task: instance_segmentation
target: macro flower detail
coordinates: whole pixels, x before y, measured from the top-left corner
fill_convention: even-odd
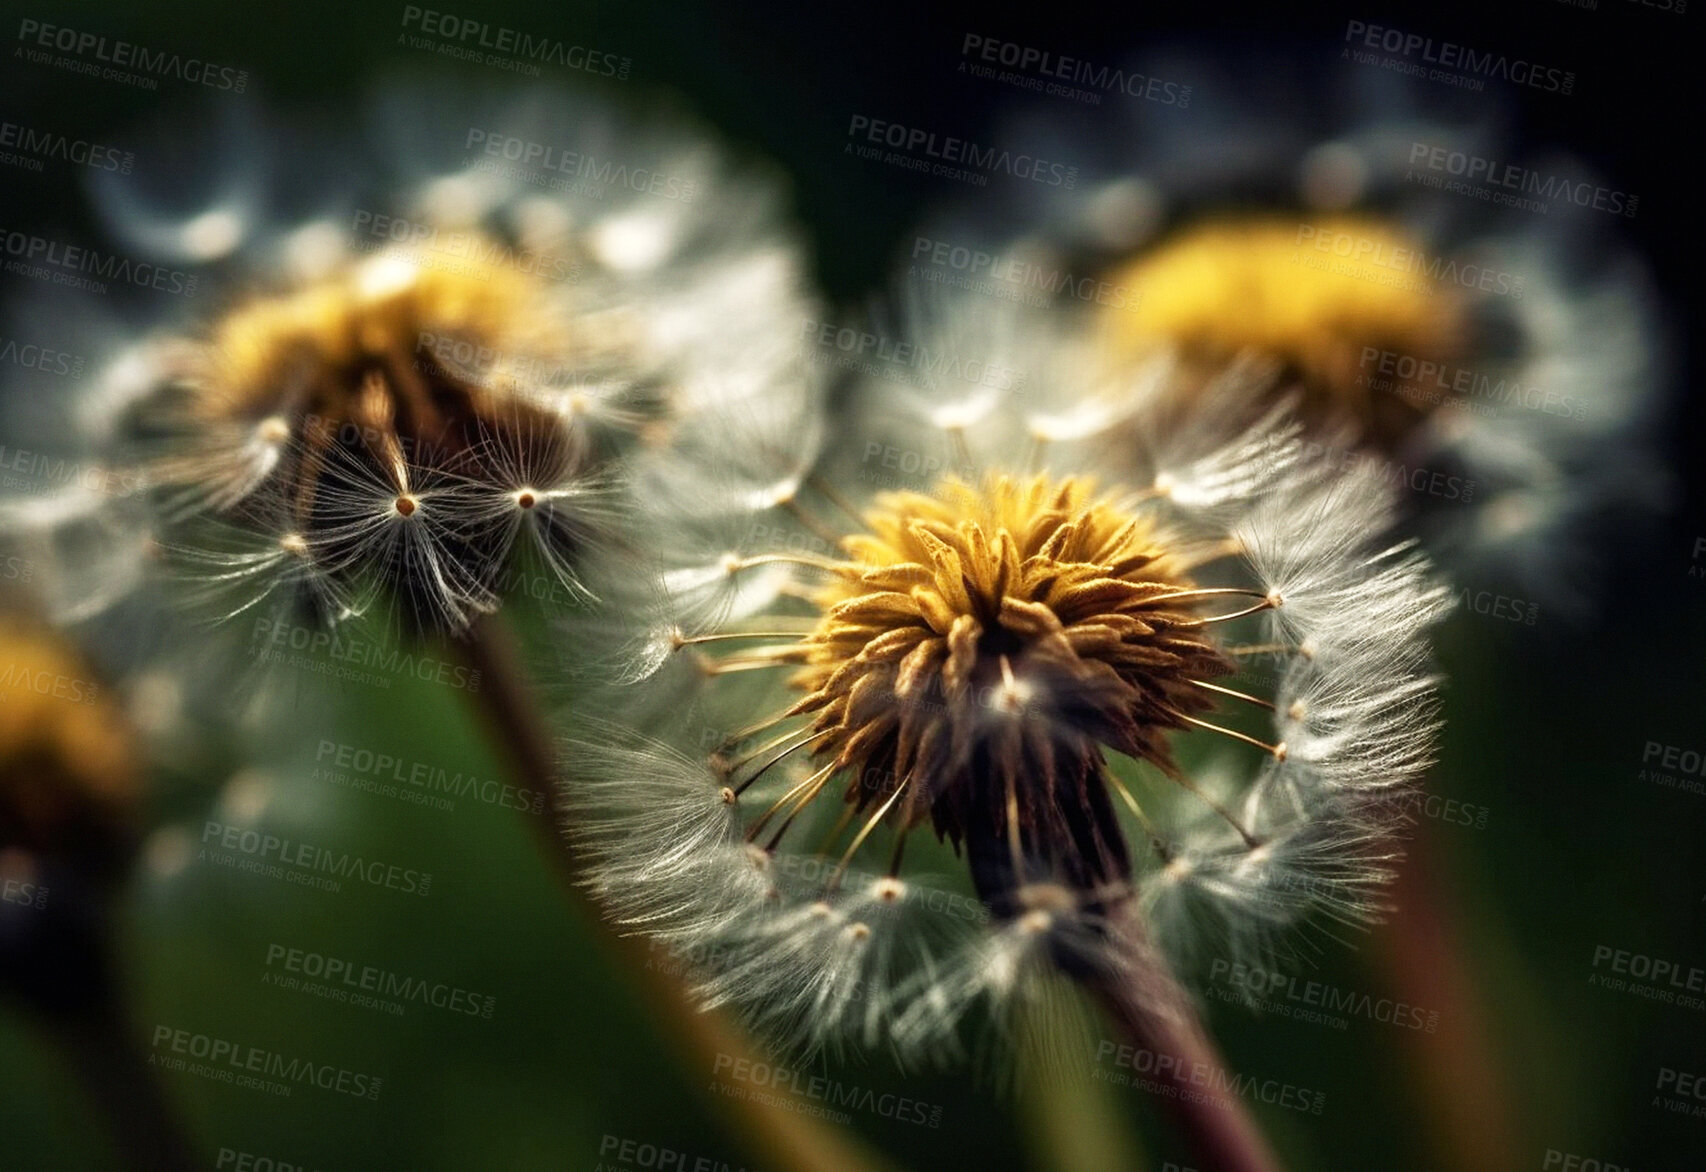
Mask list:
[[[586,391],[554,389],[544,375],[591,366],[592,345],[545,329],[556,317],[539,313],[542,299],[565,296],[532,275],[490,264],[448,273],[386,252],[285,296],[254,300],[216,324],[205,344],[182,346],[165,362],[170,386],[157,408],[173,438],[149,469],[174,515],[208,511],[233,516],[271,538],[273,555],[232,564],[229,572],[297,561],[334,619],[360,612],[374,579],[405,599],[412,625],[455,627],[497,603],[497,580],[510,544],[524,532],[566,582],[578,585],[569,562],[576,543],[596,520],[598,489],[593,452],[574,424],[591,409]],[[481,357],[460,363],[458,352]]]
[[[856,572],[834,576],[816,599],[824,616],[804,645],[808,664],[794,682],[809,693],[788,712],[811,715],[812,754],[856,778],[846,800],[859,812],[894,809],[900,829],[925,820],[968,853],[981,896],[1003,908],[1038,860],[1045,876],[1073,867],[1075,885],[1087,891],[1121,879],[1129,864],[1112,809],[1099,744],[1176,774],[1165,732],[1184,727],[1212,703],[1201,679],[1229,673],[1231,665],[1206,636],[1192,604],[1217,593],[1192,591],[1146,522],[1093,499],[1085,483],[1000,480],[982,491],[950,480],[936,498],[906,493],[882,502],[870,533],[845,540]]]
[[[1205,953],[1267,961],[1291,948],[1278,933],[1305,923],[1355,925],[1378,917],[1400,795],[1428,763],[1436,720],[1425,634],[1447,605],[1424,560],[1404,544],[1382,545],[1391,500],[1371,475],[1328,475],[1305,459],[1298,426],[1280,410],[1230,440],[1180,417],[1172,364],[1127,386],[1118,372],[1058,371],[1044,414],[1011,395],[973,419],[953,412],[920,427],[905,385],[867,379],[841,428],[785,505],[753,499],[724,526],[736,540],[719,554],[670,535],[705,532],[701,513],[654,500],[654,547],[704,562],[663,565],[653,588],[611,603],[643,627],[632,641],[646,667],[564,757],[575,836],[595,862],[594,888],[618,919],[710,957],[702,982],[709,1002],[741,1004],[762,1028],[801,1045],[890,1044],[909,1056],[940,1054],[973,1004],[1012,1009],[1039,996],[1045,972],[1109,975],[1158,946],[1185,967]],[[842,457],[892,429],[926,444],[919,486],[864,493]],[[986,320],[962,332],[994,364],[1003,345],[1034,347],[1047,327]],[[1143,470],[1108,435],[1119,426],[1153,435]],[[1210,400],[1268,372],[1236,364],[1220,373]],[[1136,398],[1131,411],[1098,412],[1111,390]]]
[[[291,154],[294,136],[257,125],[250,145],[286,156],[235,180],[191,176],[164,192],[144,176],[100,174],[93,179],[97,209],[133,250],[204,268],[192,315],[120,336],[103,323],[83,348],[106,356],[98,376],[39,447],[67,450],[101,480],[0,501],[0,535],[41,564],[41,596],[60,619],[99,616],[139,591],[159,587],[216,619],[269,611],[280,627],[375,620],[410,633],[457,633],[520,594],[574,609],[595,593],[581,571],[587,548],[620,530],[619,466],[649,428],[691,428],[709,411],[805,395],[811,386],[786,368],[810,302],[803,266],[765,172],[733,161],[689,126],[627,113],[591,96],[543,89],[422,91],[389,86],[373,105],[371,140],[335,138],[303,159]],[[587,181],[543,186],[533,174],[466,146],[470,118],[496,141],[574,141],[586,149]],[[306,194],[255,181],[258,174],[318,174],[327,158],[357,158],[346,180]],[[205,160],[214,171],[242,163],[218,134]],[[668,183],[631,185],[634,170]]]

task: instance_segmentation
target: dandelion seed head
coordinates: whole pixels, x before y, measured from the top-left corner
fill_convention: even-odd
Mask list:
[[[566,559],[596,521],[596,472],[574,427],[539,404],[518,381],[492,373],[506,363],[541,369],[570,368],[589,360],[589,345],[577,340],[571,314],[557,336],[546,328],[564,294],[537,273],[474,259],[453,269],[420,264],[414,255],[388,251],[238,304],[210,325],[160,393],[179,444],[149,466],[172,515],[191,519],[210,514],[229,527],[257,529],[304,567],[328,615],[364,612],[376,581],[404,606],[403,618],[412,627],[456,627],[496,604],[496,582],[517,529],[506,517],[525,517],[530,538],[564,580],[579,588]],[[270,563],[256,557],[247,562],[260,590]]]
[[[243,823],[257,823],[264,817],[273,803],[276,793],[274,782],[263,770],[248,768],[239,771],[227,780],[220,792],[218,806],[220,814],[229,821]]]
[[[636,272],[654,268],[666,258],[674,244],[671,221],[661,213],[638,210],[621,216],[609,217],[593,229],[590,245],[595,256],[606,266],[620,272]]]
[[[1161,221],[1164,208],[1162,195],[1154,185],[1138,177],[1130,177],[1109,182],[1093,195],[1086,212],[1087,224],[1104,248],[1112,250],[1125,250],[1139,245],[1153,233]]]
[[[1071,913],[1079,906],[1080,896],[1064,885],[1051,883],[1032,883],[1021,887],[1015,894],[1018,905],[1027,909],[1032,913],[1040,913],[1051,917]]]
[[[112,332],[114,358],[67,416],[84,465],[111,458],[142,522],[114,507],[108,528],[156,536],[169,557],[127,573],[86,554],[53,575],[62,613],[91,614],[160,584],[203,616],[227,619],[256,607],[300,621],[376,620],[409,631],[455,631],[510,599],[563,600],[579,611],[594,593],[581,574],[588,548],[613,541],[636,501],[622,472],[643,430],[695,427],[695,412],[740,398],[756,411],[807,384],[788,369],[812,298],[770,173],[729,158],[696,127],[632,114],[590,93],[531,86],[385,85],[369,117],[312,136],[256,123],[196,153],[209,171],[159,189],[145,177],[104,174],[94,184],[98,213],[137,258],[220,264],[198,275],[199,321]],[[471,125],[517,141],[557,141],[602,165],[550,191],[468,164],[457,130]],[[174,153],[203,136],[193,122],[166,127]],[[619,176],[644,172],[670,181],[669,193],[626,185]]]
[[[750,510],[761,511],[785,504],[795,499],[799,490],[799,481],[797,477],[790,477],[786,479],[756,488],[747,496],[741,499],[741,503]]]
[[[1410,785],[1429,761],[1436,720],[1424,639],[1445,598],[1415,550],[1371,541],[1391,523],[1392,491],[1373,471],[1325,473],[1305,457],[1301,428],[1283,402],[1232,433],[1214,409],[1272,368],[1238,361],[1209,375],[1172,360],[1145,372],[1148,389],[1117,416],[1146,446],[1135,458],[1099,426],[1065,426],[1043,438],[1023,404],[1007,396],[958,434],[918,430],[916,395],[877,373],[838,436],[851,451],[885,451],[868,440],[898,420],[940,443],[915,455],[934,470],[915,489],[874,492],[834,460],[804,467],[780,499],[729,497],[729,532],[766,535],[768,553],[707,550],[662,572],[663,616],[647,611],[652,679],[673,698],[655,708],[666,726],[693,712],[677,751],[696,764],[699,800],[722,811],[717,849],[692,849],[686,831],[631,843],[608,873],[652,876],[644,929],[722,949],[704,984],[710,1002],[742,1006],[760,1029],[804,1046],[890,1043],[909,1057],[940,1053],[976,1003],[1024,1001],[1047,973],[1103,971],[1148,943],[1187,959],[1219,940],[1223,956],[1259,960],[1299,924],[1361,925],[1378,914],[1379,835],[1391,828],[1372,798]],[[1063,366],[1050,384],[1098,398],[1108,384]],[[918,864],[922,849],[960,860],[946,882]],[[948,314],[962,338],[1002,334]],[[735,592],[770,571],[785,573],[771,589]],[[671,809],[615,816],[649,826]],[[591,788],[612,794],[619,782],[593,770]],[[658,665],[691,657],[691,680]],[[694,718],[720,731],[693,744]],[[1060,417],[1075,421],[1073,392],[1064,392]],[[678,528],[695,531],[691,501]],[[1196,751],[1216,744],[1228,761]]]
[[[345,257],[345,237],[339,226],[327,220],[313,220],[290,232],[281,248],[281,259],[285,270],[293,279],[306,281],[325,278]]]
[[[497,176],[476,172],[460,172],[435,178],[423,186],[417,197],[418,210],[422,219],[451,226],[477,225],[502,195],[502,184]]]
[[[264,444],[275,447],[281,447],[289,440],[291,432],[290,423],[286,417],[279,415],[269,415],[256,425],[256,437]]]
[[[336,425],[351,422],[394,425],[411,438],[431,437],[431,405],[424,396],[462,400],[454,409],[473,415],[491,406],[481,401],[485,388],[463,386],[421,351],[423,338],[448,336],[498,354],[535,346],[514,324],[528,320],[529,303],[550,294],[538,279],[510,268],[471,265],[465,274],[421,267],[406,255],[385,252],[328,279],[241,305],[214,325],[195,390],[198,409],[210,417],[253,417],[269,442],[281,442],[281,430],[299,434],[301,418],[308,414]],[[390,411],[367,404],[377,379]],[[418,367],[423,388],[409,386],[407,374]],[[397,418],[412,412],[423,418]]]
[[[566,238],[574,226],[574,215],[566,206],[554,200],[540,196],[523,199],[513,213],[518,232],[523,240],[543,246]]]
[[[999,400],[999,395],[993,388],[981,387],[961,400],[942,403],[931,408],[927,416],[931,425],[947,432],[961,431],[977,423],[989,414]]]
[[[166,826],[150,834],[143,846],[141,864],[149,879],[155,882],[168,882],[187,871],[195,859],[196,845],[193,836],[181,826]]]

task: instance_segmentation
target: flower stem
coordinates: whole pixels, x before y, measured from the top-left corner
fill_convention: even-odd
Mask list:
[[[1483,954],[1465,948],[1461,906],[1449,897],[1438,862],[1438,830],[1419,818],[1408,839],[1392,896],[1400,912],[1375,935],[1371,954],[1389,987],[1408,1004],[1430,1006],[1438,1016],[1438,1028],[1417,1036],[1411,1070],[1432,1116],[1443,1125],[1433,1129],[1438,1168],[1460,1172],[1487,1172],[1521,1166],[1522,1137],[1513,1113],[1507,1073],[1484,996],[1485,978],[1470,967],[1466,957]]]
[[[456,646],[469,666],[480,671],[480,687],[471,695],[518,776],[546,797],[545,809],[530,818],[538,844],[560,877],[567,900],[607,955],[623,968],[661,1033],[674,1044],[692,1070],[711,1080],[714,1070],[757,1056],[752,1041],[722,1015],[698,1007],[688,990],[654,963],[642,941],[614,932],[581,888],[585,873],[564,832],[569,817],[557,779],[551,739],[535,704],[511,636],[498,620],[482,619]],[[888,1166],[856,1139],[814,1119],[765,1102],[732,1095],[718,1098],[724,1120],[751,1151],[763,1157],[762,1166],[780,1172],[883,1172]]]
[[[1143,945],[1131,948],[1122,963],[1080,978],[1135,1046],[1159,1057],[1172,1058],[1171,1063],[1157,1062],[1155,1078],[1169,1087],[1163,1101],[1178,1128],[1186,1137],[1203,1172],[1281,1172],[1280,1162],[1241,1101],[1215,1092],[1204,1093],[1200,1088],[1230,1086],[1220,1057],[1189,998],[1158,956]]]

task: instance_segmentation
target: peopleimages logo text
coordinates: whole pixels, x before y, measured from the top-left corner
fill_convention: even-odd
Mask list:
[[[7,152],[0,155],[0,161],[18,157],[9,154],[13,149],[33,163],[51,159],[106,171],[129,174],[134,166],[134,154],[100,143],[10,121],[0,121],[0,148],[7,148]]]
[[[314,658],[322,655],[349,669],[369,669],[387,674],[361,680],[370,683],[392,676],[411,676],[419,680],[477,692],[481,683],[481,671],[422,654],[417,655],[380,640],[346,639],[322,628],[309,628],[264,618],[255,620],[250,642],[256,658],[262,662],[287,663],[318,671]]]
[[[697,181],[645,167],[635,166],[609,158],[601,158],[559,146],[479,128],[469,128],[463,147],[494,159],[502,159],[525,168],[534,168],[584,180],[593,186],[621,188],[671,199],[690,201],[697,196]]]
[[[376,887],[425,896],[431,892],[432,878],[430,873],[274,835],[210,820],[205,823],[201,840],[204,851],[210,847],[249,856],[261,864],[272,864],[282,875],[285,867],[304,873],[336,876],[341,879],[355,879]]]
[[[1411,144],[1409,164],[1462,178],[1469,182],[1559,201],[1631,218],[1635,216],[1639,202],[1638,196],[1587,182],[1574,180],[1438,145],[1418,141]]]
[[[1239,1075],[1190,1057],[1102,1040],[1095,1050],[1096,1067],[1093,1074],[1097,1080],[1132,1085],[1170,1097],[1195,1096],[1197,1101],[1208,1101],[1206,1096],[1230,1096],[1315,1115],[1323,1114],[1327,1094],[1302,1087],[1278,1079]],[[1106,1070],[1109,1065],[1120,1069]]]
[[[457,797],[470,797],[485,804],[537,813],[544,811],[545,794],[485,778],[344,743],[321,739],[316,752],[316,774],[335,766],[382,782],[387,781],[429,792]]]
[[[604,77],[627,79],[633,63],[628,57],[525,32],[448,12],[408,5],[403,8],[402,27],[416,30],[429,37],[438,38],[477,57],[484,51],[513,57],[519,61],[551,64]]]
[[[199,282],[196,275],[81,246],[73,245],[25,232],[0,228],[0,252],[35,271],[29,275],[52,276],[56,283],[80,285],[93,283],[78,274],[179,295],[193,295]]]
[[[447,231],[429,223],[359,209],[354,212],[351,227],[359,246],[365,250],[396,245],[419,249],[467,262],[472,266],[468,271],[485,277],[489,268],[501,266],[525,273],[533,273],[550,280],[570,280],[578,276],[579,264],[569,256],[516,247],[478,231]]]
[[[1437,255],[1431,256],[1419,249],[1389,244],[1385,241],[1328,226],[1299,224],[1296,242],[1300,251],[1306,247],[1317,253],[1326,254],[1348,264],[1342,271],[1347,275],[1379,280],[1384,284],[1401,284],[1396,280],[1381,279],[1386,275],[1371,270],[1384,270],[1395,277],[1420,277],[1432,281],[1521,299],[1525,284],[1521,277],[1480,264]]]
[[[1486,405],[1489,415],[1501,406],[1514,406],[1562,417],[1579,419],[1587,417],[1588,405],[1585,400],[1531,384],[1523,385],[1520,380],[1454,366],[1436,359],[1416,356],[1364,345],[1359,356],[1359,384],[1378,390],[1402,390],[1412,396],[1421,391],[1435,390],[1462,397],[1456,401]]]
[[[26,45],[83,58],[142,75],[141,80],[166,77],[225,91],[244,92],[249,72],[170,52],[153,50],[139,44],[27,18],[20,20],[16,39]],[[46,55],[31,51],[27,58],[37,63],[58,64],[37,59]],[[85,72],[100,70],[102,66],[90,66]]]
[[[255,1076],[276,1082],[286,1096],[292,1086],[306,1085],[356,1098],[378,1099],[384,1079],[325,1063],[320,1063],[210,1035],[200,1034],[162,1024],[153,1030],[151,1064],[167,1069],[185,1069],[181,1056],[206,1064],[192,1072],[245,1086],[241,1076]]]
[[[264,963],[269,972],[262,977],[268,983],[283,983],[284,979],[270,971],[276,968],[286,974],[331,985],[332,1000],[348,1000],[350,995],[367,994],[430,1006],[450,1013],[491,1019],[496,1001],[494,996],[472,992],[462,987],[401,974],[379,967],[321,953],[274,943],[268,946]]]
[[[1017,390],[1025,380],[1025,372],[1002,364],[975,357],[967,357],[944,350],[932,350],[924,344],[901,341],[867,330],[808,319],[803,324],[803,340],[815,344],[814,355],[826,357],[837,351],[853,360],[875,359],[885,364],[881,370],[914,373],[922,379],[959,381],[1003,391]]]
[[[1105,93],[1114,93],[1183,108],[1189,105],[1193,87],[1108,65],[1097,65],[1082,59],[994,37],[967,32],[962,41],[961,56],[992,66],[999,65],[1018,72],[1034,74],[1042,84],[1024,87],[1052,92],[1047,86],[1048,81],[1062,82]],[[1010,80],[1011,75],[1000,75],[999,80]],[[986,70],[984,76],[994,76],[992,71]],[[1070,94],[1084,91],[1063,91]]]
[[[1379,51],[1427,64],[1546,91],[1568,95],[1574,90],[1575,72],[1487,51],[1482,51],[1452,42],[1358,20],[1349,20],[1343,41],[1360,49]]]
[[[1076,275],[1068,269],[958,245],[917,235],[911,251],[915,274],[922,263],[963,273],[974,282],[981,278],[1013,290],[1034,289],[1048,296],[1040,304],[1062,292],[1075,299],[1121,309],[1135,307],[1137,299],[1126,286],[1088,275]]]
[[[891,1092],[880,1093],[872,1089],[845,1083],[820,1075],[813,1075],[780,1065],[718,1052],[713,1067],[713,1077],[720,1081],[726,1078],[745,1085],[793,1095],[834,1108],[851,1108],[899,1122],[940,1127],[943,1107]]]
[[[0,338],[0,364],[13,365],[46,373],[74,378],[80,377],[86,364],[82,356],[41,346],[30,342],[20,342],[17,338]],[[0,454],[5,451],[4,445],[0,445]]]
[[[929,161],[955,165],[969,171],[990,174],[1002,174],[1051,186],[1071,189],[1076,186],[1078,167],[1048,161],[1028,153],[985,146],[970,140],[854,113],[849,120],[848,138],[870,145],[856,152],[851,142],[847,149],[863,157],[872,157],[869,147],[885,147],[919,165],[915,169],[929,169]],[[884,161],[900,161],[889,155]]]

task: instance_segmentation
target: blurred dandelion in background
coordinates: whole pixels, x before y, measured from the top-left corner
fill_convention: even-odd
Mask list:
[[[1577,614],[1596,590],[1604,567],[1561,533],[1612,533],[1652,520],[1669,496],[1669,479],[1652,471],[1666,365],[1656,296],[1642,263],[1615,238],[1615,221],[1638,212],[1638,198],[1606,188],[1585,162],[1561,151],[1521,150],[1507,110],[1480,94],[1421,94],[1392,74],[1370,69],[1324,80],[1267,54],[1212,55],[1185,50],[1153,52],[1133,72],[1190,84],[1188,103],[1160,114],[1121,103],[1073,120],[1033,111],[1006,120],[1009,143],[1049,143],[1057,155],[1085,161],[1074,190],[937,207],[917,235],[1000,257],[1008,283],[1095,321],[1109,352],[1137,364],[1164,353],[1179,363],[1181,410],[1224,362],[1250,351],[1278,362],[1280,377],[1241,410],[1253,418],[1275,394],[1298,391],[1316,459],[1375,468],[1401,489],[1409,525],[1453,571],[1510,583]],[[1518,174],[1518,187],[1552,195],[1492,202],[1488,185],[1455,179]]]
[[[776,392],[809,301],[804,274],[767,174],[728,162],[698,131],[661,116],[630,115],[586,94],[431,92],[398,85],[375,100],[371,144],[299,145],[253,112],[242,150],[220,150],[236,132],[210,122],[207,176],[152,193],[130,176],[97,172],[97,204],[131,247],[211,269],[192,319],[138,332],[115,347],[91,393],[69,411],[73,445],[111,471],[106,483],[6,501],[4,528],[44,566],[43,594],[65,618],[97,613],[168,562],[176,595],[226,617],[250,611],[335,624],[388,611],[406,632],[457,632],[498,606],[523,573],[546,576],[571,604],[588,596],[574,564],[584,547],[617,527],[610,465],[648,424]],[[622,171],[575,180],[507,161],[544,141],[559,158],[569,140],[588,158],[617,143]],[[328,156],[345,160],[343,183],[302,190],[329,169]],[[66,532],[97,527],[102,539],[71,545]],[[206,206],[182,207],[186,192],[208,192]]]

